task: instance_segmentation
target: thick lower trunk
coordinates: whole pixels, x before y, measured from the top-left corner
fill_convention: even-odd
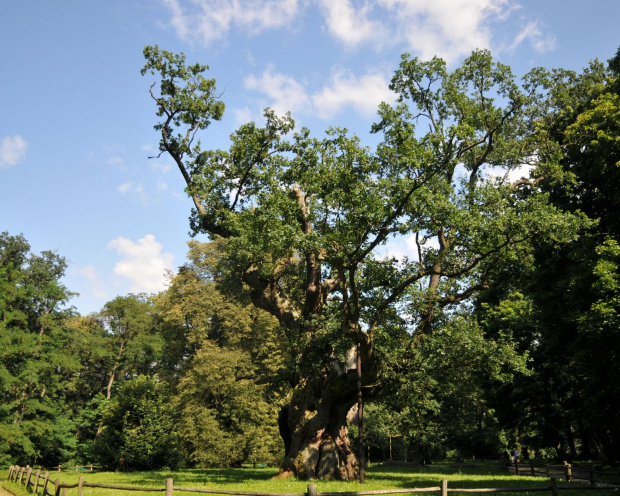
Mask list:
[[[358,465],[355,450],[350,446],[347,434],[348,429],[347,414],[357,402],[357,377],[355,368],[346,372],[310,381],[296,388],[289,403],[282,408],[279,420],[280,432],[285,444],[286,455],[282,467],[283,471],[292,472],[296,477],[304,479],[339,480],[355,480],[358,475]]]

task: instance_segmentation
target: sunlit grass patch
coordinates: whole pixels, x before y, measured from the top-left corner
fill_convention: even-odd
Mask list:
[[[382,465],[373,465],[366,470],[366,482],[362,485],[357,481],[344,482],[338,481],[310,481],[317,486],[317,492],[346,492],[421,487],[435,487],[440,485],[442,480],[447,480],[449,488],[511,488],[544,487],[549,485],[549,479],[522,475],[511,475],[501,469],[498,463],[480,462],[469,464],[457,464],[444,462],[422,467],[406,467]],[[57,479],[69,484],[76,484],[82,475],[85,481],[93,483],[133,486],[164,489],[167,477],[173,479],[175,487],[218,489],[236,491],[285,493],[306,493],[309,482],[293,479],[272,479],[278,473],[278,468],[242,468],[238,469],[191,469],[174,471],[166,470],[143,472],[72,472],[50,473],[51,486],[48,491],[53,491],[53,480]],[[120,490],[97,488],[84,488],[84,496],[153,496],[159,493],[147,492],[128,492]],[[605,496],[619,493],[611,491],[571,490],[570,496]],[[18,496],[27,496],[25,489],[17,484],[6,482]],[[65,496],[78,496],[77,488],[66,489]],[[552,495],[546,492],[518,493],[533,496]],[[40,487],[37,494],[43,494]],[[178,490],[174,496],[182,494]]]

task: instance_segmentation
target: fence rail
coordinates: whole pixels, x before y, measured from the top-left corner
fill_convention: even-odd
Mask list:
[[[548,478],[555,477],[563,477],[567,482],[578,481],[587,481],[593,485],[597,483],[608,484],[612,484],[611,478],[620,479],[620,474],[596,470],[595,467],[587,467],[566,463],[562,465],[537,465],[533,462],[527,463],[509,463],[503,462],[502,467],[518,475],[523,475],[540,476]]]
[[[584,485],[578,484],[559,487],[555,477],[549,478],[549,485],[533,487],[503,488],[454,488],[448,487],[448,480],[442,480],[440,485],[431,487],[394,489],[348,492],[318,492],[315,484],[308,484],[306,493],[281,493],[242,491],[232,491],[220,489],[194,488],[175,487],[172,478],[166,479],[165,487],[143,487],[94,483],[86,482],[81,475],[78,483],[67,484],[57,479],[51,482],[48,470],[42,476],[40,468],[33,474],[33,467],[28,467],[10,466],[7,480],[24,486],[28,489],[32,485],[35,496],[40,487],[42,491],[42,496],[65,496],[64,490],[78,488],[78,496],[84,496],[84,488],[102,488],[126,491],[155,492],[165,492],[167,496],[173,496],[173,492],[193,492],[226,495],[255,496],[372,496],[388,494],[406,494],[422,492],[440,492],[442,496],[446,496],[450,493],[508,493],[531,492],[552,492],[553,496],[559,496],[559,491],[572,490],[620,490],[620,485]],[[53,485],[53,493],[48,490],[49,485]],[[39,484],[43,478],[43,484]]]

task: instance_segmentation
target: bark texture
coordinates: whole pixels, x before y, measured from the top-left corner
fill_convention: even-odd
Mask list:
[[[355,480],[358,475],[358,464],[355,452],[350,446],[347,434],[347,415],[357,401],[357,377],[355,368],[344,372],[335,368],[330,374],[296,387],[289,403],[282,407],[279,419],[280,433],[285,444],[285,459],[281,470],[291,472],[301,479],[341,480]]]

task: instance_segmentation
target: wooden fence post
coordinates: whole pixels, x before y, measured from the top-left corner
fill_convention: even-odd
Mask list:
[[[35,479],[33,493],[35,493],[36,494],[39,483],[40,474],[41,470],[39,469],[38,468],[35,474]]]
[[[447,496],[448,494],[448,481],[444,479],[444,480],[441,481],[441,496]]]
[[[547,464],[545,464],[545,468],[546,476],[548,477],[550,476],[549,465]]]
[[[22,484],[23,477],[25,469],[25,467],[20,467],[19,480],[19,484]]]
[[[559,496],[559,493],[557,485],[557,481],[555,477],[551,477],[550,479],[551,483],[552,493],[553,496]]]
[[[82,476],[79,477],[78,488],[78,496],[83,496],[83,491],[84,477]]]
[[[571,464],[567,463],[566,465],[565,463],[565,477],[567,482],[572,482],[572,468]]]
[[[171,478],[167,478],[166,481],[166,496],[172,496],[173,494],[173,479]]]
[[[518,475],[519,475],[519,465],[515,457],[515,464],[514,462],[515,468],[515,474]]]
[[[531,475],[534,476],[535,476],[535,468],[534,463],[532,460],[530,463]]]
[[[32,473],[32,467],[28,467],[27,471],[25,487],[26,487],[27,490],[29,486]]]
[[[47,487],[49,480],[49,473],[50,472],[46,471],[44,479],[43,494],[43,496],[46,496],[47,492]]]
[[[58,479],[57,478],[54,482],[55,489],[54,490],[54,496],[60,496],[60,480]]]
[[[590,484],[593,485],[595,484],[595,478],[594,471],[593,469],[589,469],[589,474]]]
[[[307,495],[310,496],[317,496],[317,491],[316,484],[308,484],[307,489]]]

